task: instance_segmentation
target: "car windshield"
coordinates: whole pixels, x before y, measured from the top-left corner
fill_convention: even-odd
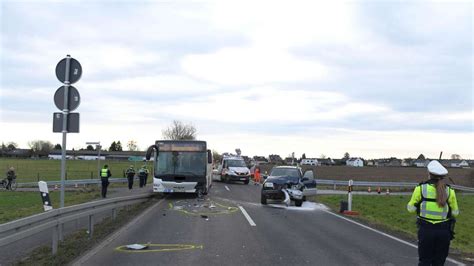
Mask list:
[[[226,160],[227,166],[230,167],[246,167],[246,165],[244,161],[242,160]]]
[[[206,159],[207,157],[205,152],[180,152],[175,151],[171,152],[160,152],[158,156],[156,168],[156,175],[172,174],[193,175],[197,175],[201,176],[205,175],[206,171]]]
[[[293,168],[274,168],[271,172],[270,176],[278,176],[287,177],[293,181],[297,181],[301,176],[301,172],[297,169]]]

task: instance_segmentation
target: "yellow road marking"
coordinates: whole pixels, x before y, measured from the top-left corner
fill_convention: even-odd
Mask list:
[[[156,252],[160,252],[179,251],[183,250],[200,249],[204,249],[203,245],[183,244],[140,244],[148,247],[147,249],[137,250],[128,249],[126,245],[120,246],[114,249],[117,251],[129,253],[143,253]]]
[[[226,214],[230,214],[235,212],[239,210],[239,208],[238,207],[226,206],[216,202],[213,202],[214,204],[223,208],[225,208],[225,210],[218,211],[214,212],[191,212],[187,210],[183,209],[174,209],[174,207],[172,203],[169,203],[169,209],[172,210],[181,212],[188,215],[198,216],[201,215]]]

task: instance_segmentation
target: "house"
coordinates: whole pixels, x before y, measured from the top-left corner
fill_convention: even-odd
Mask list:
[[[314,158],[304,158],[306,159],[301,159],[301,163],[299,164],[304,165],[318,165],[318,160]]]
[[[401,166],[406,167],[414,166],[413,165],[414,159],[410,158],[406,158],[402,160],[401,165]]]
[[[413,165],[417,167],[427,167],[427,166],[430,161],[431,160],[423,159],[417,159],[413,161]]]
[[[335,165],[335,161],[333,159],[329,158],[319,158],[321,159],[317,159],[318,163],[318,165]]]
[[[450,160],[449,167],[458,168],[469,168],[469,163],[465,160]]]
[[[357,167],[363,167],[364,164],[362,159],[360,158],[350,158],[346,161],[346,165],[348,166]]]
[[[375,166],[375,160],[366,160],[367,167],[368,166]]]
[[[375,161],[375,165],[377,166],[390,167],[400,167],[402,163],[402,160],[394,157],[390,157],[390,158],[379,159]]]

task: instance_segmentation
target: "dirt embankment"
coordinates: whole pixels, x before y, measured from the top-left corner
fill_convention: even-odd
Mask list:
[[[317,178],[321,179],[340,180],[347,180],[351,179],[361,181],[375,181],[398,182],[422,182],[428,179],[428,174],[426,168],[404,167],[360,167],[338,166],[303,166],[303,170],[308,169],[313,169]],[[474,187],[474,169],[448,168],[450,178],[458,185]],[[262,173],[266,171],[269,173],[273,165],[261,165]],[[451,180],[447,179],[446,180],[448,184],[452,184]]]

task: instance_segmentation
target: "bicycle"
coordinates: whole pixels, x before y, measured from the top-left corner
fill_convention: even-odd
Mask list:
[[[7,190],[8,179],[6,178],[4,178],[4,179],[0,181],[0,190]],[[13,191],[15,191],[17,187],[17,183],[15,177],[11,182],[10,190]]]

